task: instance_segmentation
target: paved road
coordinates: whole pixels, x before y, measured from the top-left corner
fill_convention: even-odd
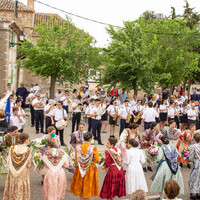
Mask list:
[[[34,200],[42,200],[43,198],[42,193],[41,176],[35,173],[33,169],[31,169],[31,199]],[[180,197],[184,200],[189,200],[188,177],[189,179],[190,170],[185,167],[181,169],[183,175],[185,188],[185,194]],[[72,180],[73,174],[67,171],[66,172],[68,184],[65,200],[78,200],[79,198],[75,196],[71,193],[69,191],[70,184]],[[42,135],[43,134],[36,135],[35,133],[35,129],[31,127],[29,125],[25,128],[24,132],[30,134],[30,138],[33,139]],[[69,146],[69,142],[71,130],[71,121],[69,121],[68,125],[69,126],[65,128],[65,143]],[[100,168],[98,169],[99,173],[99,189],[101,188],[105,175],[106,175],[104,171],[103,172]],[[0,199],[2,199],[5,181],[5,178],[1,178],[0,181]],[[147,179],[148,188],[150,188],[151,182],[150,177],[151,177],[153,173],[151,172],[147,172],[146,174],[145,172],[146,181]],[[104,144],[106,143],[107,139],[109,136],[109,134],[102,134],[102,139]],[[98,146],[99,151],[103,151],[105,150],[105,146]],[[157,195],[158,194],[154,194],[148,193],[149,199],[155,195]],[[116,136],[118,136],[119,128],[118,126],[116,133]],[[94,198],[91,199],[101,199],[98,197]],[[155,171],[156,165],[155,167],[154,165],[154,173]],[[129,197],[126,197],[122,199],[126,199]],[[30,119],[28,119],[29,121],[30,123]],[[116,198],[114,199],[118,199],[120,198]]]

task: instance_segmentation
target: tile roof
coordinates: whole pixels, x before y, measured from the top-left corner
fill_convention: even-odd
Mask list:
[[[47,13],[35,13],[34,22],[34,26],[40,25],[44,22],[53,20],[52,21],[52,26],[56,20],[57,21],[61,20],[63,23],[65,20],[57,14]]]
[[[14,11],[15,5],[15,1],[13,0],[0,0],[0,11]],[[34,12],[33,10],[29,8],[25,5],[20,2],[18,2],[18,11],[30,12]]]
[[[5,17],[0,15],[0,22],[10,22],[10,20]]]

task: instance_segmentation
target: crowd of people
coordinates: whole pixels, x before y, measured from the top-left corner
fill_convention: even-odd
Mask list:
[[[73,194],[83,199],[89,199],[93,196],[99,196],[103,199],[114,199],[116,195],[120,198],[128,195],[132,200],[145,199],[148,191],[160,194],[160,199],[174,199],[180,194],[184,194],[184,186],[181,168],[185,163],[189,169],[193,165],[189,181],[190,199],[200,199],[200,142],[199,121],[199,100],[196,88],[190,98],[182,90],[176,95],[169,96],[169,89],[164,89],[162,93],[149,97],[145,95],[141,100],[135,95],[131,99],[123,88],[121,94],[115,88],[106,92],[104,88],[97,88],[94,95],[90,95],[88,82],[79,91],[74,89],[71,95],[68,90],[57,92],[54,99],[48,97],[37,84],[33,84],[29,93],[22,83],[15,94],[5,95],[0,104],[0,132],[3,136],[2,151],[9,162],[3,161],[10,167],[6,181],[3,200],[9,200],[14,196],[18,199],[30,199],[30,178],[28,169],[32,167],[32,148],[28,146],[29,136],[23,130],[27,122],[25,112],[27,101],[30,106],[31,126],[35,127],[36,133],[44,133],[47,143],[41,159],[44,163],[44,167],[35,171],[43,176],[43,199],[54,200],[64,199],[65,195],[67,182],[63,168],[68,168],[74,173],[70,189]],[[67,124],[69,113],[72,113],[72,125],[69,156],[60,146],[66,146],[64,131]],[[104,157],[100,157],[94,141],[96,140],[99,145],[103,145],[101,134],[106,132],[109,123],[109,133]],[[103,170],[106,170],[106,175],[99,195],[98,174],[96,163],[103,163]],[[153,170],[153,163],[158,163],[156,171],[152,177],[152,183],[149,191],[145,177],[145,172]],[[5,117],[5,111],[9,101],[10,110],[10,122]],[[85,127],[85,124],[81,122],[81,114],[88,119],[88,131]],[[74,161],[73,167],[69,168],[72,157]],[[116,126],[120,126],[119,133],[116,133]],[[1,174],[6,169],[2,167]]]

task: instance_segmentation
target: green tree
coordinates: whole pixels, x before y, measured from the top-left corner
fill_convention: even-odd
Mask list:
[[[126,21],[124,24],[124,28],[116,28],[110,26],[107,30],[111,38],[111,42],[107,49],[105,49],[106,57],[104,65],[106,65],[102,75],[102,84],[108,84],[111,86],[116,86],[118,83],[120,88],[124,88],[127,90],[133,89],[135,94],[137,94],[138,87],[144,89],[147,93],[151,93],[152,88],[154,83],[153,80],[153,76],[151,73],[151,63],[148,62],[148,57],[145,43],[143,43],[141,29],[137,22]]]
[[[34,43],[28,40],[21,45],[19,50],[27,58],[23,60],[22,67],[26,68],[44,77],[51,77],[50,92],[50,97],[53,98],[54,94],[56,80],[59,80],[60,83],[68,82],[71,84],[80,83],[87,78],[89,69],[93,68],[96,69],[99,64],[99,52],[98,48],[94,47],[95,41],[89,34],[75,27],[73,23],[68,19],[66,20],[61,20],[44,22],[40,26],[34,27],[39,39],[36,39]]]

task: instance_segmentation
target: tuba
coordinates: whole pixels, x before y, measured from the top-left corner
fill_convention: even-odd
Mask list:
[[[144,108],[142,108],[142,109],[138,114],[134,120],[135,123],[137,123],[140,119],[142,116]]]
[[[126,121],[126,123],[130,123],[131,117],[130,110],[129,110]]]

